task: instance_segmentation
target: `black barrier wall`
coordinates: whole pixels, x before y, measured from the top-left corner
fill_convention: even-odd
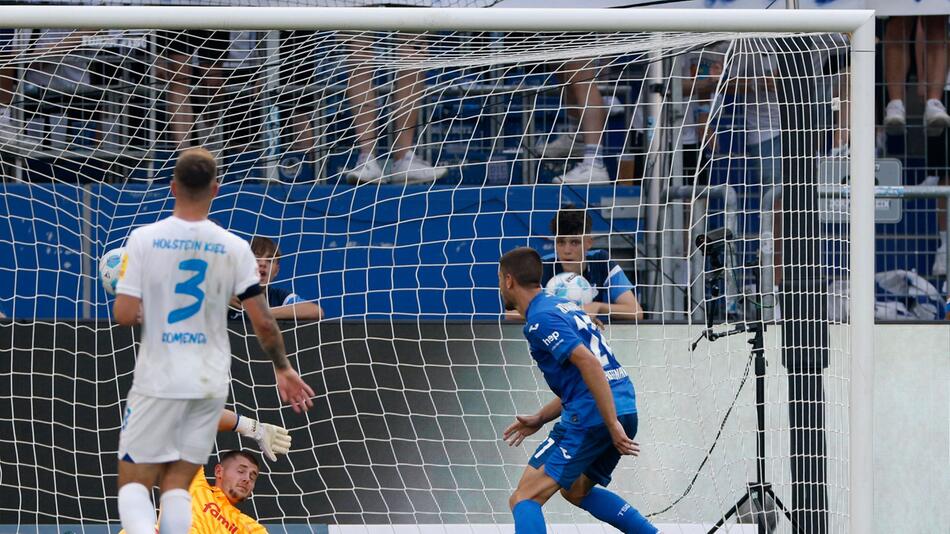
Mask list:
[[[510,521],[505,502],[524,464],[524,450],[501,450],[497,445],[501,430],[511,417],[519,403],[536,407],[551,396],[532,370],[519,325],[345,323],[284,325],[287,345],[296,367],[317,392],[314,408],[304,416],[280,407],[271,366],[241,322],[230,324],[233,353],[231,406],[241,413],[290,428],[294,451],[272,464],[266,461],[253,500],[241,506],[256,517],[324,523],[416,523]],[[132,330],[103,323],[46,323],[14,324],[0,323],[0,501],[0,524],[19,524],[118,520],[115,502],[116,451],[124,397],[131,384],[134,361]],[[217,441],[220,450],[239,447],[237,435],[221,433]],[[517,365],[503,367],[506,358],[518,358]],[[244,445],[256,450],[255,442],[244,440]]]

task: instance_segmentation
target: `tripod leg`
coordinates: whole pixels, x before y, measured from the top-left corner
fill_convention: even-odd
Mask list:
[[[744,496],[720,518],[718,522],[709,530],[707,534],[713,534],[725,525],[725,523],[729,518],[738,513],[738,510],[747,502],[750,497],[750,493],[746,492]]]
[[[791,513],[785,506],[779,498],[770,487],[767,492],[771,497],[776,506],[782,511],[789,521],[793,528],[795,532],[798,532],[802,534],[805,534],[803,528],[802,530],[793,518]]]

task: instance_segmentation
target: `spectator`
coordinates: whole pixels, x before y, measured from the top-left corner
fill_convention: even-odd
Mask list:
[[[918,69],[918,75],[926,101],[923,122],[928,136],[937,136],[950,126],[950,116],[941,100],[942,89],[947,75],[947,57],[946,40],[948,15],[932,15],[919,17],[925,39],[924,52],[925,64]],[[910,62],[909,46],[918,24],[917,17],[892,17],[886,22],[884,40],[885,78],[889,100],[885,110],[884,125],[887,132],[893,135],[902,134],[906,126],[905,87]]]
[[[379,96],[373,80],[381,74],[375,66],[372,35],[340,33],[341,48],[347,52],[346,60],[351,70],[346,79],[346,96],[353,121],[354,139],[358,155],[355,165],[344,173],[347,181],[354,184],[371,183],[429,183],[441,178],[448,170],[443,167],[436,167],[423,157],[415,153],[416,135],[420,101],[424,88],[424,73],[420,70],[398,70],[393,73],[393,90],[390,96],[389,117],[381,121]],[[313,47],[319,40],[314,32],[296,31],[283,34],[282,51],[282,79],[301,89],[305,95],[313,79],[312,66],[302,69],[298,63],[301,55],[300,47]],[[312,159],[311,151],[314,143],[313,126],[307,113],[295,109],[290,113],[294,139],[284,160],[295,163]],[[423,36],[408,36],[401,34],[394,53],[403,58],[423,53]],[[391,153],[378,154],[388,122],[392,124],[394,140]],[[296,98],[296,108],[302,107],[300,103],[310,98]],[[386,166],[387,159],[393,162],[387,171]]]
[[[158,54],[165,59],[158,63],[157,72],[159,78],[167,83],[166,91],[169,136],[173,151],[177,152],[194,144],[198,144],[194,130],[196,120],[214,100],[224,81],[223,62],[230,46],[230,33],[222,30],[212,31],[205,30],[171,31],[158,31],[156,39]],[[191,88],[192,75],[201,81],[200,92]],[[193,65],[192,57],[197,55],[197,65]]]
[[[376,155],[377,146],[385,128],[379,126],[379,110],[376,91],[373,86],[374,70],[368,66],[371,60],[371,45],[365,44],[365,38],[347,38],[343,39],[351,51],[352,73],[348,78],[346,91],[353,113],[357,148],[359,152],[357,163],[346,175],[350,183],[386,182],[423,183],[436,181],[448,171],[443,167],[434,167],[428,160],[414,153],[415,135],[419,112],[419,105],[424,87],[424,73],[419,70],[406,70],[396,71],[393,76],[393,90],[390,113],[392,117],[395,139],[391,158],[393,162],[390,172],[386,174]],[[423,36],[415,36],[407,39],[403,35],[403,41],[396,46],[396,53],[405,56],[422,54]]]
[[[567,62],[559,67],[558,73],[565,86],[565,95],[568,113],[579,123],[580,130],[556,136],[541,149],[542,158],[566,158],[583,153],[583,160],[564,174],[552,180],[556,183],[600,183],[610,181],[603,161],[602,142],[607,119],[607,107],[603,97],[596,83],[596,70],[590,66],[592,60]]]
[[[944,130],[937,136],[927,138],[926,162],[928,173],[925,184],[937,184],[945,186],[950,184],[950,131]],[[947,227],[947,202],[945,197],[939,197],[937,201],[937,219],[939,243],[934,256],[930,274],[935,277],[945,276],[947,272],[947,261],[946,252],[948,244]],[[950,73],[948,73],[942,96],[944,105],[950,101]]]
[[[704,144],[704,137],[711,132],[706,127],[709,117],[711,100],[722,73],[721,54],[707,51],[689,53],[678,60],[683,80],[682,94],[685,102],[684,119],[681,136],[683,160],[683,168],[687,183],[693,183],[695,177],[695,183],[703,185],[708,184],[710,171],[708,156],[715,139],[708,140]]]
[[[261,284],[266,290],[268,303],[275,319],[289,319],[320,320],[323,316],[323,310],[317,303],[305,300],[295,293],[270,285],[279,272],[280,250],[275,242],[266,237],[256,236],[251,241],[251,248],[257,259]],[[235,296],[231,303],[232,308],[229,312],[229,320],[239,320],[244,318],[240,301]]]
[[[644,312],[633,291],[634,287],[618,264],[610,260],[608,251],[600,249],[593,249],[592,220],[584,210],[576,209],[561,209],[552,220],[550,228],[555,238],[555,253],[543,257],[543,265],[542,284],[546,284],[554,275],[567,271],[581,274],[598,292],[594,302],[584,306],[585,311],[592,315],[608,315],[611,319],[632,320],[643,320]]]
[[[13,127],[10,107],[14,96],[15,71],[15,67],[5,67],[0,70],[0,132],[5,137],[9,137],[17,131]],[[8,60],[13,55],[14,47],[15,30],[11,29],[0,29],[0,55],[4,60]]]
[[[90,32],[61,29],[35,29],[27,31],[29,48],[35,59],[25,67],[23,82],[33,93],[32,98],[25,100],[23,123],[26,133],[36,145],[46,144],[57,149],[66,149],[75,143],[81,128],[76,126],[91,120],[91,112],[79,103],[83,98],[77,95],[91,84],[90,69],[92,54],[75,51]]]

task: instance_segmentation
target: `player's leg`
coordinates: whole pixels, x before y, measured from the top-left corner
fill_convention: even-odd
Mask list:
[[[160,530],[164,534],[187,534],[192,523],[191,498],[188,489],[197,472],[207,460],[212,451],[219,421],[225,404],[225,399],[200,399],[181,401],[186,405],[173,432],[174,436],[173,442],[177,453],[177,460],[168,463],[161,477],[160,487],[162,492]]]
[[[157,517],[151,497],[151,489],[159,479],[166,463],[178,459],[172,438],[175,423],[184,407],[184,402],[170,402],[166,399],[159,399],[130,393],[127,399],[118,448],[119,463],[118,470],[118,506],[121,523],[128,534],[154,534]]]
[[[118,510],[121,524],[127,534],[154,534],[157,520],[156,511],[151,499],[151,489],[156,482],[164,466],[160,464],[136,464],[120,459],[118,469]]]
[[[542,511],[542,507],[561,486],[541,468],[529,465],[525,469],[516,489],[509,498],[509,506],[513,514],[516,534],[543,534],[546,530],[545,522]]]
[[[203,466],[184,460],[180,460],[166,465],[161,478],[161,496],[160,507],[161,511],[159,531],[164,534],[188,533],[192,522],[191,497],[188,489],[197,472]]]
[[[610,482],[612,473],[619,461],[620,455],[612,445],[606,449],[601,454],[570,487],[561,489],[562,496],[571,503],[587,511],[596,518],[613,526],[622,532],[629,534],[654,534],[658,531],[640,512],[621,497],[605,488]],[[634,437],[637,429],[637,414],[631,414],[619,417],[629,437]],[[604,428],[604,439],[610,444],[609,434]]]

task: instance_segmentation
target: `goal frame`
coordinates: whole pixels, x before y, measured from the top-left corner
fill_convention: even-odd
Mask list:
[[[874,176],[874,10],[812,10],[606,9],[355,8],[124,6],[0,6],[0,17],[7,28],[129,29],[144,28],[163,29],[296,30],[430,31],[435,30],[477,31],[684,31],[698,32],[725,31],[738,33],[767,32],[838,32],[851,34],[850,177]],[[873,434],[874,184],[872,179],[857,179],[850,186],[850,297],[851,351],[849,406],[849,484],[848,511],[850,532],[872,532],[873,507],[873,475],[872,450]]]

